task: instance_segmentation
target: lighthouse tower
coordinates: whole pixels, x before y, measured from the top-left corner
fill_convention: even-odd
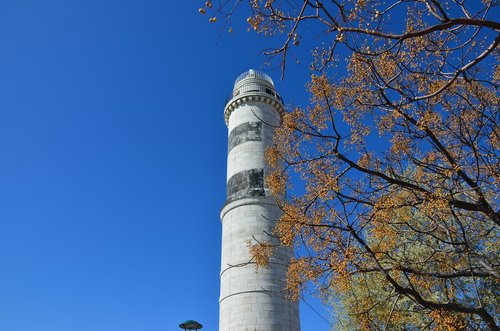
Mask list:
[[[224,116],[228,131],[227,186],[227,201],[221,212],[222,230],[221,282],[220,303],[220,331],[299,331],[300,327],[297,303],[292,302],[287,298],[285,290],[287,269],[292,253],[289,248],[281,247],[277,248],[270,259],[268,267],[256,270],[248,251],[248,242],[265,241],[278,242],[271,234],[276,221],[280,216],[280,211],[266,186],[264,179],[269,170],[264,157],[265,149],[272,144],[275,128],[280,125],[283,108],[282,99],[275,89],[272,79],[264,73],[254,70],[249,70],[238,77],[235,82],[233,91],[225,106]]]

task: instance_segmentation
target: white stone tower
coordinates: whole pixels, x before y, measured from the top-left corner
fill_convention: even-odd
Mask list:
[[[300,331],[298,303],[291,302],[286,296],[285,290],[287,269],[292,253],[290,249],[282,247],[276,249],[267,268],[261,268],[257,271],[249,255],[247,242],[256,240],[278,242],[270,234],[281,213],[265,184],[264,179],[268,171],[264,156],[265,150],[272,143],[275,127],[280,125],[283,105],[280,95],[276,92],[271,78],[266,74],[253,70],[249,70],[238,77],[235,82],[233,91],[225,106],[224,115],[228,130],[227,187],[227,201],[221,212],[222,230],[221,282],[220,305],[220,331]]]

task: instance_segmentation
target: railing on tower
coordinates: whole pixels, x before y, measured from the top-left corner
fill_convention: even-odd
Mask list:
[[[259,92],[267,94],[275,97],[282,103],[284,102],[283,101],[281,97],[275,90],[265,86],[253,83],[249,83],[249,84],[242,85],[242,86],[232,92],[226,100],[225,104],[226,104],[233,98],[241,94],[247,93],[250,92]]]

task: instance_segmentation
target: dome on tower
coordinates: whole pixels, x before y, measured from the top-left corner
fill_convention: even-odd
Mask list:
[[[248,78],[258,78],[266,81],[272,85],[273,87],[274,85],[273,81],[270,76],[260,71],[252,69],[249,69],[249,70],[243,73],[239,76],[236,79],[234,84],[235,86],[241,81]]]

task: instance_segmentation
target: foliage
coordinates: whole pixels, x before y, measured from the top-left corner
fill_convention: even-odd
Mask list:
[[[429,328],[440,330],[499,328],[499,226],[500,142],[498,85],[500,78],[498,45],[500,41],[500,23],[490,19],[498,5],[496,0],[469,1],[463,0],[401,0],[397,1],[357,0],[268,1],[250,0],[248,23],[253,30],[276,39],[279,44],[268,55],[280,55],[283,70],[292,47],[312,46],[311,80],[308,85],[312,100],[308,107],[293,109],[285,114],[273,148],[267,151],[268,160],[277,171],[268,177],[268,185],[275,195],[282,194],[296,172],[306,189],[287,192],[289,198],[281,204],[283,215],[274,231],[285,245],[305,247],[291,265],[287,281],[296,299],[305,285],[312,282],[328,293],[333,289],[352,318],[350,322],[362,329],[396,329],[411,330]],[[212,8],[213,13],[229,22],[243,2],[224,1]],[[316,33],[319,46],[300,40],[312,30]]]
[[[348,291],[338,289],[333,283],[333,290],[344,311],[350,317],[339,320],[336,329],[350,330],[362,328],[372,330],[421,330],[431,328],[437,330],[450,330],[482,329],[483,325],[480,319],[473,315],[468,316],[448,310],[438,310],[430,311],[407,296],[399,294],[383,275],[378,272],[356,272],[351,275],[352,281]],[[463,300],[474,301],[476,294],[471,290],[474,286],[478,287],[482,295],[482,304],[488,307],[490,311],[496,312],[497,298],[499,287],[494,281],[485,279],[475,280],[471,277],[456,278],[452,280],[445,278],[422,276],[422,272],[417,274],[409,272],[401,275],[410,279],[401,279],[401,283],[412,286],[419,291],[420,295],[432,300],[450,302],[454,296],[463,296]],[[403,228],[398,237],[383,235],[384,239],[380,240],[378,234],[369,233],[365,236],[371,247],[377,247],[390,241],[400,248],[391,250],[391,258],[382,257],[379,261],[387,266],[393,266],[396,261],[404,261],[403,271],[407,268],[413,268],[416,272],[421,266],[424,271],[441,270],[442,262],[434,267],[431,263],[423,263],[434,251],[432,240],[426,240],[424,236],[416,238],[414,232]],[[411,215],[411,223],[414,228],[427,226],[427,218],[423,215]],[[390,224],[398,230],[400,218],[406,217],[399,214]],[[457,265],[456,264],[446,261],[447,265]],[[398,274],[392,271],[393,276],[398,277]],[[410,208],[404,211],[409,212]]]

